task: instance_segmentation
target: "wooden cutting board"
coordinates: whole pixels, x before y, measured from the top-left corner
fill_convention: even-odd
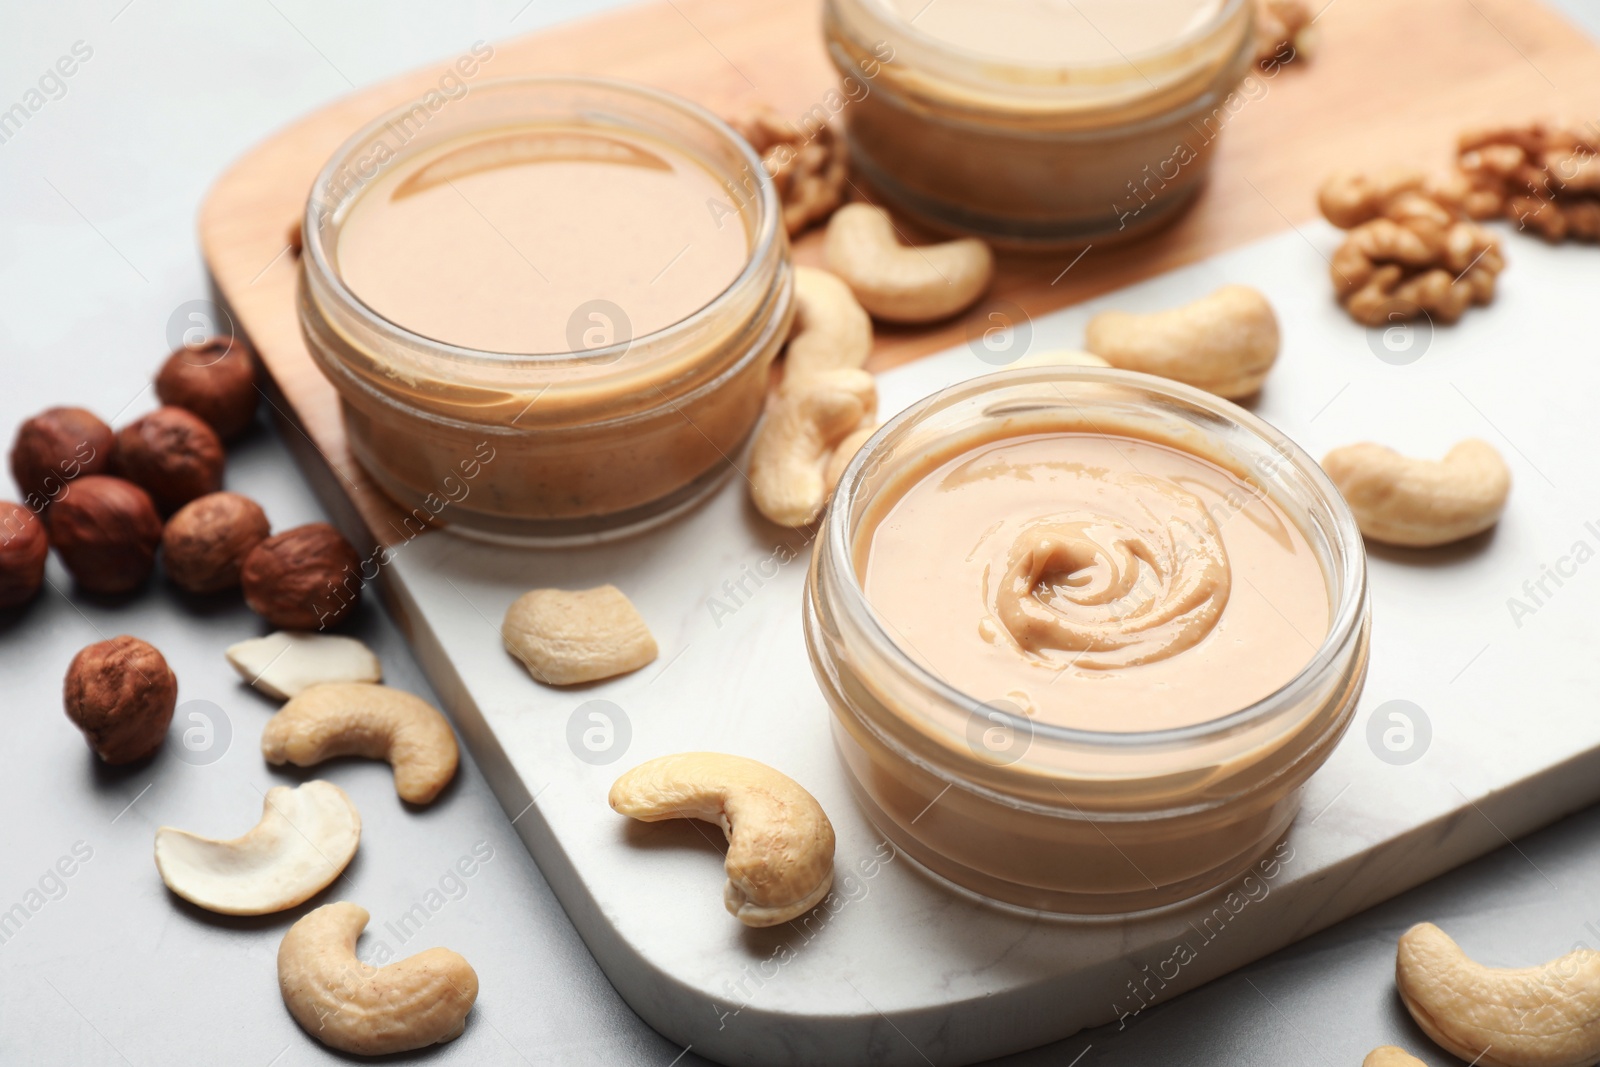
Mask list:
[[[1449,160],[1456,132],[1464,126],[1550,114],[1586,115],[1600,94],[1600,51],[1574,27],[1540,4],[1515,0],[1330,0],[1316,24],[1320,39],[1312,56],[1245,84],[1222,132],[1212,180],[1191,214],[1163,233],[1129,247],[1004,261],[990,300],[1006,300],[1036,316],[1301,223],[1315,214],[1314,191],[1333,169],[1403,163],[1438,166]],[[433,88],[455,55],[437,64],[359,91],[283,129],[242,157],[212,188],[200,215],[200,242],[218,291],[274,378],[290,416],[338,477],[333,479],[379,543],[400,540],[396,510],[371,484],[348,453],[335,392],[309,359],[293,310],[297,264],[285,237],[302,208],[315,173],[343,140],[372,117]],[[472,80],[540,73],[584,73],[627,78],[682,94],[726,115],[762,101],[793,117],[824,100],[836,77],[820,42],[820,4],[812,0],[671,0],[628,8],[493,45],[493,54]],[[989,300],[965,318],[931,329],[882,329],[870,368],[878,371],[960,343]],[[817,262],[820,236],[815,231],[797,242],[797,259]]]

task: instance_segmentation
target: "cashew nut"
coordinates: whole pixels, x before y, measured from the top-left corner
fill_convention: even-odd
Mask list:
[[[864,365],[872,350],[873,331],[870,317],[842,279],[826,271],[804,266],[795,267],[795,299],[797,309],[794,328],[784,356],[782,389],[792,392],[827,371],[845,368],[859,369]]]
[[[659,649],[644,620],[629,599],[613,585],[584,590],[537,589],[524,594],[512,603],[504,617],[502,636],[508,650],[525,665],[534,678],[549,685],[569,685],[609,678],[638,669],[656,659]]]
[[[783,391],[767,416],[752,449],[748,475],[756,508],[775,523],[796,528],[811,523],[820,513],[828,497],[826,474],[829,458],[846,438],[873,419],[876,412],[876,384],[871,374],[854,368],[826,371],[792,391]]]
[[[912,247],[901,244],[890,216],[881,209],[861,202],[843,206],[833,215],[826,232],[824,251],[827,267],[846,282],[859,301],[874,317],[892,322],[923,323],[947,318],[971,306],[988,288],[995,270],[994,257],[987,245],[973,237],[933,245]]]
[[[869,438],[880,428],[875,423],[857,429],[842,439],[834,449],[827,462],[824,472],[824,491],[830,498],[846,467]]]
[[[861,368],[870,353],[873,339],[871,320],[843,281],[825,271],[802,267],[796,268],[797,330],[789,342],[778,397],[760,427],[753,446],[749,474],[755,505],[770,520],[788,526],[805,526],[819,515],[844,464],[838,460],[846,439],[856,437],[871,424],[876,411],[876,384]]]
[[[226,659],[251,686],[274,698],[288,700],[314,685],[338,682],[380,682],[382,665],[368,647],[354,638],[328,634],[276,632],[266,636],[237,643],[226,649]]]
[[[223,841],[164,826],[155,833],[155,861],[164,882],[171,891],[195,905],[223,915],[260,915],[278,912],[305,902],[333,882],[346,867],[357,849],[361,827],[360,815],[346,794],[334,784],[318,780],[297,787],[275,786],[265,794],[261,821],[243,836]]]
[[[386,760],[392,765],[396,791],[403,800],[416,804],[430,804],[454,776],[460,756],[454,734],[442,714],[416,696],[387,686],[361,683],[337,683],[314,686],[287,702],[262,730],[262,754],[271,765],[289,762],[304,768],[336,756],[357,756]]]
[[[645,822],[689,817],[719,824],[730,842],[725,864],[728,880],[724,893],[725,908],[747,926],[764,927],[785,923],[813,909],[826,895],[832,886],[835,837],[830,821],[814,798],[792,779],[759,762],[738,756],[702,752],[665,756],[640,765],[619,778],[610,789],[609,804],[617,812]]]
[[[1494,525],[1503,512],[1511,486],[1511,472],[1498,452],[1488,442],[1467,438],[1453,447],[1442,461],[1409,458],[1381,445],[1364,442],[1334,449],[1321,462],[1324,469],[1346,499],[1363,534],[1377,541],[1403,546],[1428,547],[1446,544],[1480,533]]]
[[[290,926],[278,951],[278,978],[285,1005],[300,1027],[329,1047],[360,1055],[379,1055],[413,1050],[452,1040],[464,1031],[466,1018],[478,994],[478,976],[465,959],[449,949],[433,948],[377,969],[354,955],[356,942],[369,920],[369,912],[354,903],[337,902],[315,909]]]
[[[1143,315],[1114,310],[1098,314],[1087,324],[1086,349],[1117,367],[1172,378],[1227,398],[1245,397],[1259,390],[1278,355],[1280,343],[1278,322],[1269,301],[1257,290],[1243,285],[1226,285],[1204,298],[1179,307]]]
[[[1364,1058],[1362,1067],[1428,1067],[1424,1062],[1395,1046],[1383,1046],[1373,1050]]]
[[[1403,1003],[1424,1033],[1453,1055],[1483,1067],[1589,1067],[1600,1059],[1600,952],[1582,948],[1540,966],[1515,969],[1491,969],[1470,959],[1451,938],[1431,922],[1415,925],[1399,939],[1395,979]]]

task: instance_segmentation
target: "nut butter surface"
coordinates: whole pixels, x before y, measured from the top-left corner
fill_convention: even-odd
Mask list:
[[[749,259],[748,235],[728,194],[707,167],[664,142],[607,127],[529,126],[447,142],[390,167],[356,201],[337,241],[338,269],[354,294],[381,317],[432,340],[483,351],[526,354],[562,353],[600,348],[613,338],[591,336],[592,329],[619,330],[618,323],[584,314],[599,300],[622,310],[627,335],[636,338],[680,322],[712,301],[736,279]]]
[[[857,569],[869,602],[894,642],[946,683],[980,700],[1059,726],[1117,732],[1161,729],[1214,720],[1268,696],[1292,679],[1312,658],[1329,628],[1327,580],[1304,535],[1266,492],[1211,460],[1158,441],[1066,431],[997,438],[931,456],[909,470],[864,523],[857,544]]]

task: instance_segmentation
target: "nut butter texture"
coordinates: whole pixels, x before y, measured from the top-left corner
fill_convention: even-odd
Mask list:
[[[436,341],[487,352],[557,354],[603,346],[607,329],[636,337],[673,325],[708,304],[736,278],[748,259],[747,235],[726,193],[708,169],[662,142],[621,132],[556,126],[515,128],[491,136],[450,141],[386,171],[354,204],[337,241],[338,266],[346,283],[363,302],[390,321]],[[584,315],[585,304],[604,300],[621,309],[628,328]]]
[[[1149,731],[1215,720],[1265,698],[1290,681],[1311,659],[1330,626],[1327,580],[1304,535],[1268,494],[1215,462],[1160,441],[1078,432],[1049,432],[965,442],[909,468],[864,522],[855,553],[864,591],[894,641],[948,684],[980,700],[1059,726],[1098,731]]]

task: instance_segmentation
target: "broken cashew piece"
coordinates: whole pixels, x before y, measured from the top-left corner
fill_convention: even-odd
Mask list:
[[[271,697],[287,701],[314,685],[339,682],[358,682],[375,683],[381,681],[381,666],[375,654],[363,643],[353,638],[328,634],[276,632],[265,636],[236,643],[225,650],[227,660],[248,684]]]
[[[1366,442],[1333,449],[1321,464],[1348,503],[1363,534],[1383,543],[1413,547],[1434,547],[1467,538],[1493,527],[1503,513],[1511,486],[1511,472],[1496,449],[1480,439],[1465,439],[1453,447],[1441,461],[1410,458],[1382,445]]]
[[[586,590],[536,589],[522,595],[506,610],[501,635],[508,650],[525,665],[534,678],[549,685],[571,685],[613,677],[641,668],[658,657],[658,647],[648,627],[630,600],[614,586],[608,585]]]
[[[828,501],[827,462],[843,440],[871,421],[878,411],[878,387],[866,370],[830,370],[792,391],[780,391],[750,451],[750,494],[759,512],[781,526],[803,526],[815,519]]]
[[[464,958],[449,949],[433,948],[377,969],[355,956],[355,944],[369,920],[369,912],[354,903],[338,902],[315,909],[292,925],[279,946],[278,975],[283,1002],[298,1024],[309,1034],[333,1049],[360,1055],[379,1055],[415,1050],[454,1039],[462,1033],[479,989],[477,974]]]
[[[1428,1067],[1425,1063],[1404,1050],[1394,1046],[1383,1046],[1373,1050],[1364,1059],[1361,1067]]]
[[[396,792],[405,801],[419,805],[432,802],[456,774],[459,757],[455,736],[443,715],[420,698],[400,690],[376,684],[342,683],[314,686],[287,702],[262,730],[262,752],[269,764],[308,767],[337,756],[356,756],[386,760],[392,765]]]
[[[835,838],[832,825],[816,800],[792,779],[755,760],[717,753],[689,753],[656,758],[629,771],[615,782],[609,793],[610,807],[622,814],[646,823],[688,817],[719,824],[730,842],[724,865],[728,878],[724,893],[725,908],[748,927],[767,927],[787,922],[811,910],[826,896],[832,885]]]
[[[1465,1061],[1484,1067],[1589,1067],[1600,1059],[1600,952],[1582,948],[1540,966],[1515,969],[1491,969],[1470,959],[1451,938],[1431,922],[1415,925],[1399,938],[1395,979],[1403,1003],[1422,1030],[1441,1047]]]
[[[229,840],[213,839],[169,827],[159,828],[155,840],[155,862],[164,883],[174,894],[206,910],[225,915],[265,915],[291,908],[308,900],[337,879],[356,852],[362,827],[358,811],[341,788],[319,779],[294,788],[279,785],[266,792],[261,821],[246,834]]]
[[[900,323],[923,323],[948,318],[975,303],[987,289],[995,271],[994,255],[983,241],[971,237],[933,245],[912,247],[901,244],[890,216],[881,209],[861,202],[843,206],[833,216],[826,231],[824,254],[828,268],[846,282],[863,307],[876,318]]]
[[[1086,349],[1116,367],[1176,379],[1226,398],[1245,397],[1258,391],[1279,354],[1280,340],[1278,322],[1269,301],[1258,290],[1242,285],[1227,285],[1188,305],[1147,314],[1113,310],[1094,315],[1086,328]]]

